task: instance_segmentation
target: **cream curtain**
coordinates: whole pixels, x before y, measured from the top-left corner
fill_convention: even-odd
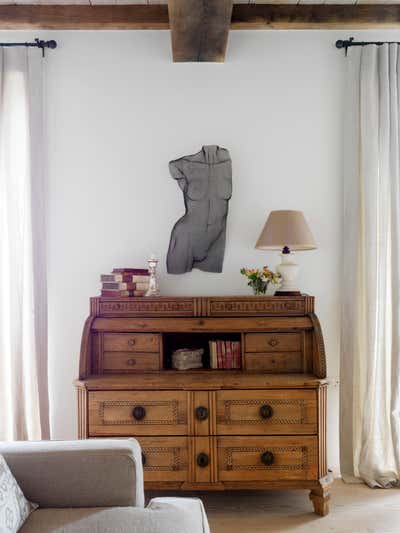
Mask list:
[[[348,66],[348,84],[345,96],[347,103],[346,145],[344,195],[344,285],[341,368],[341,470],[345,480],[361,479],[371,486],[388,487],[398,483],[400,476],[400,409],[399,306],[400,268],[399,263],[400,239],[399,107],[400,93],[400,64],[399,45],[385,45],[379,46],[373,45],[349,49]]]
[[[44,192],[42,141],[42,59],[39,49],[13,48],[0,48],[0,440],[33,439],[49,438],[47,368],[47,307],[45,257]]]

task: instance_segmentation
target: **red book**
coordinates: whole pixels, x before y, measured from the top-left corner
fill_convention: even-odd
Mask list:
[[[237,367],[237,350],[236,346],[237,342],[236,341],[232,341],[234,342],[231,342],[232,360],[232,364],[231,368],[234,369],[238,368]]]
[[[233,360],[232,345],[231,341],[227,341],[225,342],[226,350],[226,369],[230,369],[234,368],[233,364]]]
[[[149,275],[149,273],[148,269],[134,268],[114,268],[113,270],[113,274],[122,274],[141,275]]]
[[[231,361],[231,369],[236,369],[236,358],[235,347],[236,341],[232,341],[231,344],[231,354],[232,352]]]
[[[110,298],[133,297],[141,297],[145,295],[147,291],[141,290],[101,290],[101,296],[104,297]]]

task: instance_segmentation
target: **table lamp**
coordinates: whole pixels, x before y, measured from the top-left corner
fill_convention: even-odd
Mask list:
[[[302,212],[293,210],[277,210],[271,211],[256,244],[256,249],[269,250],[281,250],[281,263],[276,267],[277,271],[282,277],[282,283],[279,289],[274,294],[278,296],[288,296],[301,295],[296,285],[296,280],[299,268],[294,259],[294,251],[312,250],[317,248],[312,234]]]

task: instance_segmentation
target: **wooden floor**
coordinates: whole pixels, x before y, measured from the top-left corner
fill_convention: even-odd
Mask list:
[[[371,489],[364,485],[344,484],[341,480],[336,480],[332,489],[331,512],[325,518],[318,517],[312,513],[312,507],[306,491],[263,491],[195,494],[202,498],[208,515],[212,533],[314,533],[400,533],[400,489]]]

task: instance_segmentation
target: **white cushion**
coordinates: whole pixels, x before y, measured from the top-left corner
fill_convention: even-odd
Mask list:
[[[10,470],[3,456],[0,454],[0,533],[16,533],[26,520],[31,512],[35,507],[27,500]]]

